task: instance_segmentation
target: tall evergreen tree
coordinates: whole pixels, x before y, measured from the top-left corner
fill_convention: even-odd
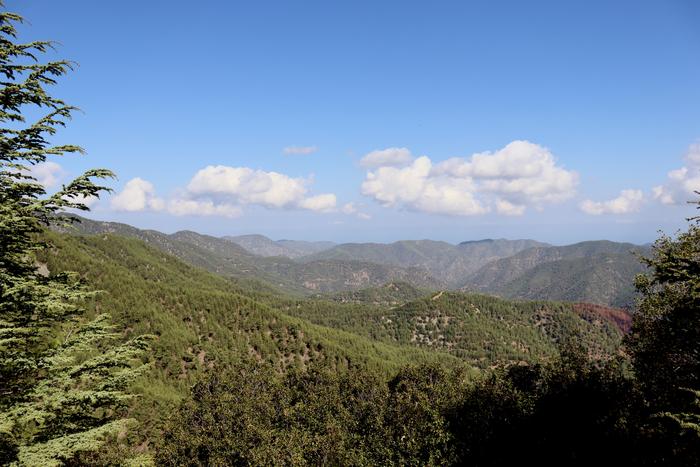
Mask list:
[[[0,16],[0,464],[37,465],[59,465],[81,452],[98,449],[107,434],[124,430],[128,420],[122,418],[122,411],[130,397],[124,390],[129,382],[143,367],[138,360],[148,344],[143,336],[122,344],[110,342],[116,337],[105,314],[88,321],[82,318],[81,302],[91,294],[74,274],[50,274],[38,266],[35,257],[36,251],[50,247],[39,240],[41,232],[57,213],[67,208],[87,210],[84,200],[107,189],[94,181],[113,176],[107,169],[90,170],[50,195],[32,174],[32,168],[51,157],[84,152],[78,145],[52,145],[49,140],[67,121],[76,108],[51,95],[48,89],[74,66],[66,60],[41,62],[40,57],[55,46],[50,41],[18,42],[16,25],[22,22],[22,16],[2,10]],[[33,115],[38,115],[37,120],[26,122]]]

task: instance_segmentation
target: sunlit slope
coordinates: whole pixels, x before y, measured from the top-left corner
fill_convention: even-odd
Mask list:
[[[507,300],[485,295],[450,292],[439,292],[396,306],[390,307],[354,302],[341,304],[324,300],[310,301],[289,308],[289,312],[319,324],[346,330],[388,343],[395,343],[446,352],[482,368],[520,362],[536,362],[552,357],[558,353],[562,344],[569,342],[582,344],[595,356],[613,355],[617,352],[622,336],[620,325],[608,316],[590,312],[589,308],[567,303],[553,302],[530,302]],[[624,314],[620,309],[615,311]]]
[[[301,294],[322,293],[376,286],[392,281],[404,281],[431,288],[441,285],[421,268],[407,268],[355,260],[322,259],[301,263],[285,257],[266,257],[254,255],[235,243],[231,241],[190,231],[181,231],[170,235],[151,230],[143,230],[124,224],[112,222],[103,222],[80,218],[81,222],[60,231],[75,234],[113,234],[141,240],[162,251],[175,256],[188,263],[227,277],[263,282],[290,293]]]
[[[343,331],[316,325],[281,312],[279,306],[287,301],[270,290],[253,288],[249,282],[237,283],[187,264],[140,241],[115,235],[77,236],[49,233],[48,238],[55,247],[40,259],[51,272],[70,270],[79,272],[92,287],[105,291],[90,301],[89,308],[94,311],[107,312],[113,315],[119,330],[125,337],[143,333],[155,334],[158,338],[154,344],[155,366],[152,376],[153,388],[170,387],[175,395],[188,384],[197,373],[210,369],[216,369],[243,358],[251,358],[269,361],[281,368],[292,366],[304,367],[321,362],[342,368],[351,365],[366,366],[390,373],[405,364],[439,360],[454,364],[457,360],[452,356],[411,347],[378,342]]]

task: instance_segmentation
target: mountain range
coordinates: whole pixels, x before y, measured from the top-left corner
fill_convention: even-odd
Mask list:
[[[187,394],[190,387],[204,372],[223,371],[235,362],[248,360],[269,362],[281,371],[291,368],[306,369],[317,365],[335,368],[368,367],[387,375],[409,364],[436,363],[464,367],[471,376],[493,367],[555,358],[562,343],[574,337],[593,355],[613,355],[629,326],[628,312],[589,305],[558,302],[508,300],[481,294],[439,290],[414,285],[409,281],[391,281],[375,286],[324,292],[288,293],[269,280],[281,280],[282,264],[289,268],[285,284],[293,287],[296,274],[315,272],[337,282],[344,268],[355,273],[362,267],[376,269],[389,266],[337,259],[317,259],[301,262],[282,257],[256,256],[227,240],[186,231],[169,234],[139,229],[123,224],[85,220],[71,228],[59,227],[43,236],[51,248],[38,256],[38,266],[47,274],[75,271],[93,288],[101,291],[85,303],[90,313],[111,313],[119,336],[125,339],[145,333],[155,336],[151,369],[138,385],[141,394],[132,411],[149,433],[157,433],[170,406]],[[336,277],[330,265],[342,270]],[[371,280],[384,280],[376,274]],[[399,268],[385,271],[409,271]]]
[[[273,240],[261,235],[228,236],[220,238],[189,231],[167,234],[151,230],[142,230],[125,224],[80,219],[70,227],[60,227],[60,231],[81,234],[114,234],[139,239],[188,263],[237,280],[253,282],[297,295],[324,294],[380,288],[388,283],[405,283],[419,290],[460,290],[487,293],[507,298],[584,302],[617,307],[630,307],[634,301],[634,277],[645,270],[638,257],[650,253],[650,247],[607,241],[590,241],[564,246],[554,246],[533,240],[488,239],[451,244],[446,242],[429,240],[405,240],[388,244],[374,243],[344,243]]]

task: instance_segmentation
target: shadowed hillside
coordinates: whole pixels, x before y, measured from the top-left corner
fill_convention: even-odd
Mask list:
[[[634,277],[646,269],[637,256],[648,254],[649,248],[626,243],[619,243],[607,241],[592,241],[561,247],[540,247],[525,250],[508,258],[499,259],[482,267],[469,278],[462,289],[488,292],[511,298],[577,301],[589,302],[617,307],[630,307],[634,300]]]
[[[442,281],[449,287],[455,287],[463,284],[466,277],[485,264],[496,259],[508,257],[524,249],[547,245],[533,240],[508,240],[501,239],[464,242],[458,245],[453,245],[445,242],[428,240],[406,240],[389,244],[367,243],[352,243],[342,244],[317,254],[302,258],[303,262],[321,259],[347,260],[352,259],[402,267],[417,267],[424,268],[434,277]]]

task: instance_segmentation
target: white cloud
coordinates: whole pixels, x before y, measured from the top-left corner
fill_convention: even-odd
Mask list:
[[[499,151],[474,154],[469,159],[461,158],[453,158],[436,165],[435,173],[461,178],[472,178],[479,181],[479,191],[494,193],[512,203],[531,204],[560,202],[573,197],[579,177],[576,173],[557,166],[555,157],[549,150],[539,145],[524,141],[513,141]]]
[[[622,191],[618,197],[607,201],[597,202],[590,200],[583,201],[580,205],[580,209],[584,212],[591,215],[614,214],[625,214],[639,211],[644,201],[644,196],[641,190],[636,190],[628,189]]]
[[[413,158],[409,149],[392,147],[382,150],[376,150],[367,154],[361,159],[360,163],[361,167],[370,168],[391,166],[396,167],[401,167],[410,164]]]
[[[306,185],[307,181],[299,178],[292,178],[280,173],[255,170],[245,167],[232,167],[219,165],[206,167],[198,171],[187,186],[187,191],[194,195],[220,196],[235,200],[237,204],[256,204],[268,207],[279,208],[290,206],[297,204],[303,199],[307,190]]]
[[[288,146],[283,149],[283,153],[286,155],[308,155],[317,152],[318,148],[315,146]]]
[[[336,203],[336,198],[334,194],[324,194],[307,197],[309,180],[298,178],[292,178],[283,174],[250,169],[246,167],[209,166],[198,171],[187,186],[188,193],[195,198],[212,198],[236,205],[258,205],[270,208],[300,208],[323,212],[334,210]]]
[[[374,171],[368,173],[365,181],[362,185],[362,193],[373,198],[386,206],[393,206],[402,205],[415,210],[436,213],[456,215],[469,215],[485,213],[486,209],[473,197],[474,185],[470,179],[462,179],[431,175],[432,163],[428,157],[423,156],[414,160],[410,166],[404,168],[388,167],[381,167]]]
[[[180,216],[185,215],[207,216],[236,217],[242,215],[242,209],[238,206],[224,203],[220,204],[216,204],[210,200],[205,200],[201,201],[189,199],[176,199],[169,200],[167,207],[167,211],[172,214]]]
[[[65,176],[65,172],[59,164],[51,161],[47,161],[31,166],[29,169],[29,175],[37,180],[37,182],[46,188],[56,187],[60,183],[61,179]]]
[[[93,208],[100,199],[96,196],[88,196],[88,197],[79,194],[79,195],[69,197],[64,195],[63,199],[76,203],[80,203],[89,208]]]
[[[664,204],[681,204],[697,198],[695,191],[700,191],[700,142],[690,145],[684,158],[686,165],[678,169],[669,172],[667,176],[667,180],[665,184],[654,187],[652,191],[654,198]]]
[[[241,215],[244,206],[253,205],[279,209],[305,209],[318,212],[332,212],[336,210],[337,199],[335,194],[329,193],[307,196],[309,180],[290,177],[280,173],[255,170],[245,167],[209,166],[197,171],[185,189],[166,201],[158,197],[152,184],[140,178],[131,179],[121,192],[113,197],[111,203],[113,209],[123,211],[165,211],[174,215],[190,215],[236,217]]]
[[[322,194],[320,195],[314,196],[303,199],[299,202],[299,207],[310,210],[320,212],[329,212],[335,209],[337,200],[335,194]]]
[[[138,177],[127,182],[122,191],[116,195],[112,197],[111,204],[112,208],[119,211],[138,211],[151,210],[158,211],[164,209],[165,205],[164,201],[156,196],[155,189],[151,183]]]
[[[454,215],[468,215],[483,214],[495,208],[498,213],[506,215],[522,215],[527,206],[541,207],[543,204],[561,202],[573,196],[578,182],[578,175],[557,165],[554,156],[544,147],[525,141],[515,141],[498,151],[474,154],[469,158],[453,158],[434,165],[427,156],[416,158],[409,165],[396,167],[396,160],[388,159],[389,163],[368,172],[362,187],[362,193],[373,198],[385,206],[401,206],[418,211]],[[382,160],[378,157],[373,160]]]
[[[372,218],[371,215],[368,214],[363,212],[356,213],[358,218],[364,220],[369,220]]]

